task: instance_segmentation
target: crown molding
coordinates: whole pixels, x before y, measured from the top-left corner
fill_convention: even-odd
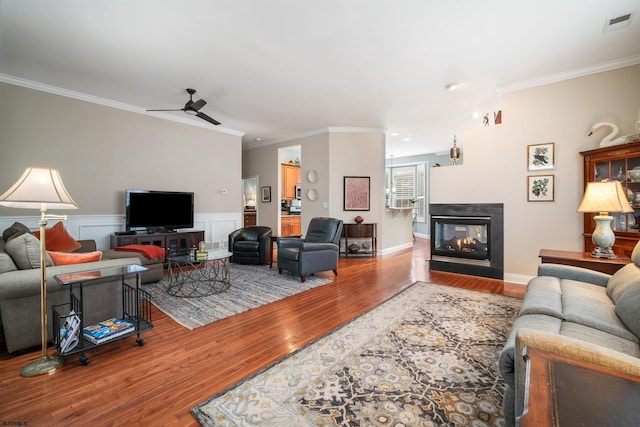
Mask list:
[[[634,65],[640,64],[640,55],[636,55],[627,57],[605,62],[568,71],[520,82],[513,83],[499,86],[496,89],[499,94],[503,94],[553,83],[603,72]]]
[[[249,150],[276,144],[300,139],[323,134],[334,133],[386,133],[387,129],[381,128],[353,127],[328,127],[324,128],[321,128],[284,137],[270,140],[254,141],[243,143],[243,150]]]
[[[204,123],[199,123],[186,117],[182,117],[156,112],[148,112],[144,108],[82,93],[41,83],[20,78],[4,74],[0,74],[0,82],[31,89],[79,100],[109,107],[172,121],[240,137],[244,136],[244,132],[239,131],[219,126],[215,127]]]

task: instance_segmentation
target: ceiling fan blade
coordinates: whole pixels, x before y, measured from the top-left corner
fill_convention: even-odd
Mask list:
[[[199,110],[207,104],[207,103],[205,100],[201,99],[197,101],[191,103],[190,108],[195,110],[197,111]]]
[[[150,110],[145,110],[149,112],[158,111],[185,111],[182,109],[148,109]]]
[[[214,125],[219,125],[222,124],[209,116],[203,113],[198,112],[196,115],[198,117],[213,124]]]

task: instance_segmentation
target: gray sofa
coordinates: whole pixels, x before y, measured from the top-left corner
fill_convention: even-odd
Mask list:
[[[40,268],[19,269],[5,250],[5,241],[0,237],[0,324],[2,333],[1,339],[10,353],[41,345],[40,322]],[[48,337],[50,341],[53,333],[51,306],[69,302],[69,287],[59,285],[53,277],[59,274],[90,270],[99,268],[132,264],[141,264],[150,269],[142,275],[142,283],[160,280],[163,275],[163,265],[158,259],[151,260],[138,253],[107,250],[103,252],[101,261],[67,265],[48,266],[46,270],[48,315],[49,323]],[[118,281],[109,281],[86,287],[85,294],[85,322],[94,323],[107,318],[121,315],[121,287]],[[96,246],[94,240],[80,240],[82,247],[73,252],[86,252],[95,251]],[[38,251],[34,246],[31,250]]]
[[[554,264],[540,264],[538,274],[528,284],[519,315],[513,326],[509,337],[500,355],[499,367],[506,384],[504,400],[504,413],[507,426],[513,426],[524,411],[526,366],[522,356],[524,347],[536,347],[577,360],[585,361],[635,375],[640,375],[640,243],[632,253],[632,262],[613,275],[601,273],[581,268]]]

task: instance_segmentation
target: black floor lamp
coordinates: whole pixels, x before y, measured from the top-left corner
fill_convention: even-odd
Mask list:
[[[54,169],[42,167],[29,167],[15,184],[0,197],[0,205],[14,208],[37,209],[41,210],[41,218],[39,222],[40,232],[41,308],[41,328],[42,352],[41,357],[22,368],[20,374],[27,377],[53,372],[64,364],[64,359],[60,356],[49,357],[47,353],[47,314],[46,291],[46,244],[45,240],[47,220],[52,219],[66,220],[67,216],[47,214],[47,209],[76,209],[77,206],[65,188],[58,171]]]

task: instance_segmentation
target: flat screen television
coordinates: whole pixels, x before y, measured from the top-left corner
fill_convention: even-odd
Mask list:
[[[127,189],[125,193],[126,219],[126,231],[172,231],[182,228],[193,228],[194,220],[194,192],[181,192]]]

